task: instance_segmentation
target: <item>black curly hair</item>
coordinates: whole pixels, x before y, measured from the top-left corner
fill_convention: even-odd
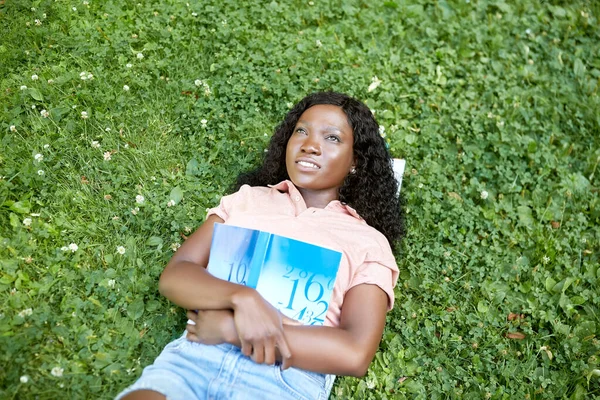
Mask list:
[[[289,178],[286,166],[286,151],[287,143],[301,115],[310,107],[323,104],[338,106],[344,111],[353,130],[354,142],[353,147],[356,164],[356,172],[348,175],[339,190],[339,200],[354,208],[368,224],[382,233],[387,239],[392,247],[404,236],[404,217],[401,207],[401,198],[397,196],[398,184],[394,176],[391,157],[386,148],[385,142],[379,133],[379,126],[369,108],[363,103],[347,95],[334,92],[317,92],[307,96],[290,110],[281,124],[276,128],[261,166],[254,170],[240,174],[231,190],[236,192],[242,185],[261,186],[278,183]]]

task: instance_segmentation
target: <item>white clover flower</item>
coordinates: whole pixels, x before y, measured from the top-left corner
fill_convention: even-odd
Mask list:
[[[94,148],[100,148],[101,146],[99,142],[94,140],[94,141],[91,142],[91,147]]]
[[[170,199],[167,203],[167,207],[171,207],[175,205],[175,201],[171,199],[171,201]]]
[[[113,288],[114,288],[115,284],[116,283],[114,279],[109,279],[107,283],[108,287]]]
[[[127,85],[124,85],[123,88],[124,91],[129,91],[130,89],[131,88]]]
[[[39,79],[38,75],[34,74],[31,76],[32,81],[33,79],[34,81]]]
[[[106,132],[110,132],[111,130],[111,128],[110,127],[106,127],[105,130]]]
[[[136,207],[130,210],[132,215],[137,215],[139,211],[139,207]]]
[[[190,233],[192,229],[191,227],[187,226],[184,227],[184,232],[186,233]]]
[[[28,316],[32,315],[32,308],[26,308],[17,314],[23,318],[26,318],[24,317]]]
[[[28,87],[24,85],[22,85],[21,87],[20,85],[20,90],[26,90]]]
[[[84,71],[80,73],[80,79],[83,80],[87,80],[88,73],[85,71]]]
[[[195,85],[199,87],[202,86],[203,82],[199,79],[196,79],[194,82]]]
[[[173,251],[175,251],[181,246],[180,243],[172,243],[171,246],[170,246]]]
[[[9,129],[11,132],[16,132],[17,130],[15,125],[11,125]]]
[[[92,73],[88,73],[87,78],[88,80],[92,80],[94,77]]]
[[[104,160],[105,161],[110,161],[112,156],[112,153],[109,151],[108,151],[103,154]]]
[[[126,68],[132,68],[133,65],[131,63],[127,63],[126,66]]]
[[[39,19],[35,19],[35,21],[34,21],[36,26],[41,26],[42,24],[42,23]]]
[[[308,3],[311,7],[312,5],[313,7],[314,3],[313,1],[309,1]]]
[[[125,254],[126,250],[127,249],[123,246],[118,246],[116,249],[117,253],[121,254],[121,255]]]
[[[211,90],[208,84],[204,83],[203,84],[204,90],[204,94],[205,96],[209,96],[211,94]]]
[[[72,7],[72,11],[76,12],[77,10],[77,8],[76,7]]]
[[[532,33],[531,28],[530,30],[529,28],[525,30],[525,34],[528,35],[530,35]]]
[[[62,246],[60,250],[64,252],[69,251],[69,248],[66,246]]]
[[[49,116],[49,112],[46,110],[44,109],[40,111],[41,116],[44,118],[48,118]]]
[[[68,249],[72,252],[74,253],[75,252],[78,250],[78,245],[74,243],[70,243],[72,244],[69,244]]]
[[[36,105],[32,105],[31,107],[32,109],[36,109]]]
[[[137,53],[136,57],[141,60],[142,59],[144,58],[144,55],[141,53]]]
[[[51,374],[56,377],[62,377],[63,375],[64,370],[63,368],[56,366],[58,367],[53,367],[51,371]]]
[[[485,200],[486,199],[488,198],[489,194],[487,191],[483,190],[484,191],[481,191],[480,195],[481,199]]]
[[[46,144],[42,147],[45,149],[46,149],[50,148],[50,145],[48,144]]]
[[[203,119],[199,122],[201,122],[202,127],[206,127],[207,126],[207,122],[209,122],[205,119]]]
[[[420,189],[424,187],[423,183],[419,183],[418,186],[419,190]]]
[[[316,46],[320,48],[321,46],[322,48],[322,42],[320,40],[316,40]]]
[[[382,138],[385,138],[386,136],[385,131],[385,127],[383,125],[379,125],[379,133]]]
[[[190,14],[194,17],[197,17],[199,15],[195,12],[193,12]]]
[[[139,204],[143,204],[145,200],[144,196],[140,195],[137,195],[135,199],[136,199],[136,203]]]
[[[82,111],[81,114],[81,118],[83,119],[87,119],[88,117],[88,113],[86,111]]]
[[[87,5],[85,6],[89,5],[89,2],[88,1],[83,1],[83,5]]]
[[[37,173],[39,176],[42,176],[46,173],[42,170],[38,170]]]
[[[31,11],[34,12],[36,11],[36,8],[35,7],[31,7]]]
[[[29,381],[29,377],[26,375],[24,375],[20,377],[20,382],[24,384],[28,382]]]
[[[28,226],[30,226],[32,223],[32,219],[28,217],[23,220],[23,225]]]
[[[38,153],[34,156],[34,160],[38,162],[41,162],[43,159],[44,158],[43,155]]]
[[[372,77],[372,81],[368,88],[368,92],[371,92],[377,88],[382,82],[377,76]]]
[[[550,258],[546,255],[544,255],[542,259],[542,263],[545,264],[547,264],[550,260]]]

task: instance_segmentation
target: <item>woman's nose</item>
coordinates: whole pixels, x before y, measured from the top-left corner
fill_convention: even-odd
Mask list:
[[[315,154],[319,155],[321,152],[321,148],[320,144],[316,138],[312,135],[308,135],[303,142],[301,147],[301,151],[311,154]]]

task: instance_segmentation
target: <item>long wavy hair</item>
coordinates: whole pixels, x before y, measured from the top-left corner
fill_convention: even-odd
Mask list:
[[[348,174],[339,190],[339,200],[355,209],[366,222],[384,235],[392,247],[404,236],[404,216],[401,206],[402,200],[397,194],[398,184],[394,176],[391,157],[387,150],[384,139],[379,135],[379,126],[369,108],[363,103],[347,95],[334,92],[319,92],[308,95],[292,108],[278,127],[271,139],[261,166],[254,170],[240,174],[231,190],[236,192],[242,185],[261,186],[278,183],[289,178],[286,166],[286,151],[287,143],[301,115],[309,108],[316,105],[335,105],[343,110],[353,131],[354,140],[353,149],[356,162],[356,173]]]

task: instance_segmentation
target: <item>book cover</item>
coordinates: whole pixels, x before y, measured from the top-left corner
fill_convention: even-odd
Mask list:
[[[221,279],[255,288],[262,296],[285,315],[309,325],[322,325],[325,319],[342,255],[340,252],[286,237],[256,230],[221,224],[215,224],[208,269],[213,275]]]

